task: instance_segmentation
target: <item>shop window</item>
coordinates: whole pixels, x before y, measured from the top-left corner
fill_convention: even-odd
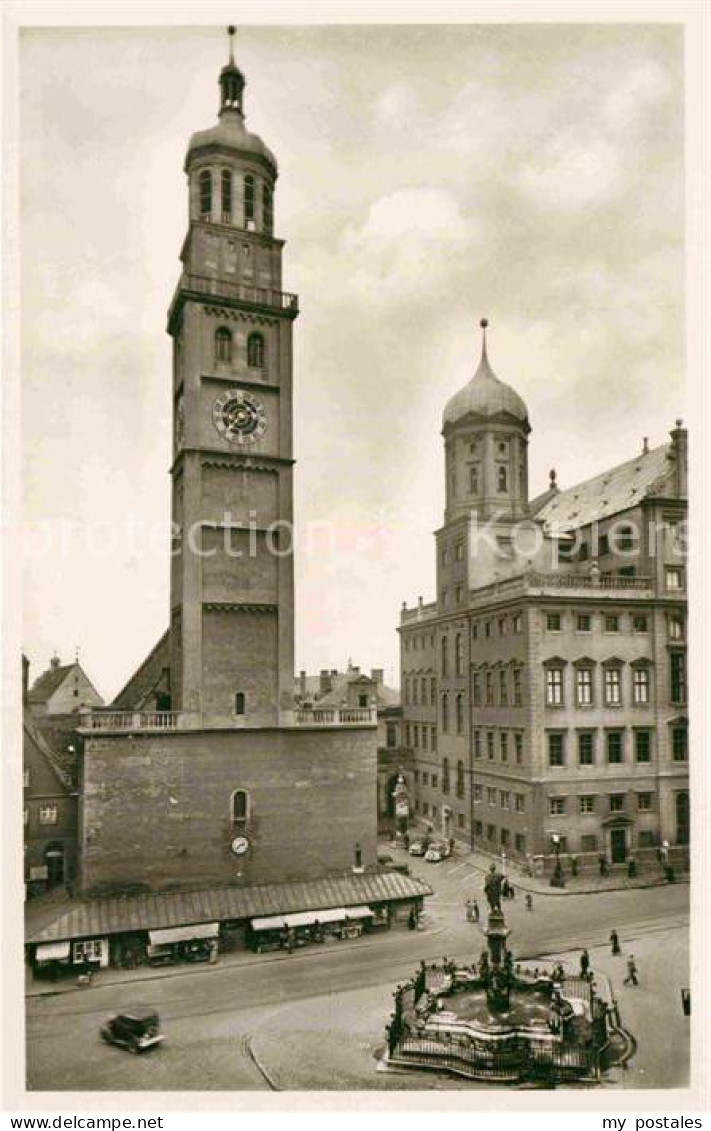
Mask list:
[[[38,817],[40,825],[53,825],[57,823],[58,817],[58,807],[56,803],[47,803],[39,806],[39,812]]]

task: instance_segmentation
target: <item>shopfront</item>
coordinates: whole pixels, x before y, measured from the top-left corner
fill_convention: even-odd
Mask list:
[[[283,914],[251,919],[248,940],[250,947],[258,953],[282,949],[291,949],[312,944],[360,937],[373,923],[373,910],[366,905],[347,908],[333,908],[314,911]]]
[[[34,973],[40,977],[48,977],[53,980],[71,968],[71,944],[69,940],[54,941],[37,945],[34,956]]]
[[[147,951],[147,960],[150,965],[165,965],[182,962],[207,962],[216,960],[218,947],[219,923],[214,922],[160,929],[150,930]]]

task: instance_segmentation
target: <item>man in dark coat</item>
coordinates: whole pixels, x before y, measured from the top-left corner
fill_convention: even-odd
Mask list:
[[[621,951],[618,934],[613,928],[610,935],[611,951],[613,955],[619,955]]]
[[[589,954],[586,948],[582,952],[580,958],[580,970],[582,978],[587,979],[590,967],[590,961]]]

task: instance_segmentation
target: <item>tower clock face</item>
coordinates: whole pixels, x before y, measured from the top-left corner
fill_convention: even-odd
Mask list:
[[[225,392],[218,397],[213,407],[213,421],[218,432],[232,443],[245,445],[255,443],[266,431],[266,414],[263,405],[251,396],[239,390],[232,389]]]

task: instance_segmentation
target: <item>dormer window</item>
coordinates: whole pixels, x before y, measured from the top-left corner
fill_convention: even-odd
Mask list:
[[[228,170],[222,170],[221,179],[221,211],[223,223],[230,223],[232,218],[232,173]]]
[[[218,363],[227,363],[231,362],[232,356],[232,335],[229,329],[225,327],[221,327],[216,331],[215,338],[215,361]]]
[[[258,333],[253,333],[249,335],[247,344],[248,366],[251,368],[262,368],[265,363],[265,343],[262,334]]]
[[[199,181],[200,211],[200,218],[210,220],[212,212],[212,176],[210,170],[205,170],[200,174]]]
[[[247,174],[244,179],[244,213],[245,227],[250,228],[254,227],[255,209],[255,179],[251,174]]]

